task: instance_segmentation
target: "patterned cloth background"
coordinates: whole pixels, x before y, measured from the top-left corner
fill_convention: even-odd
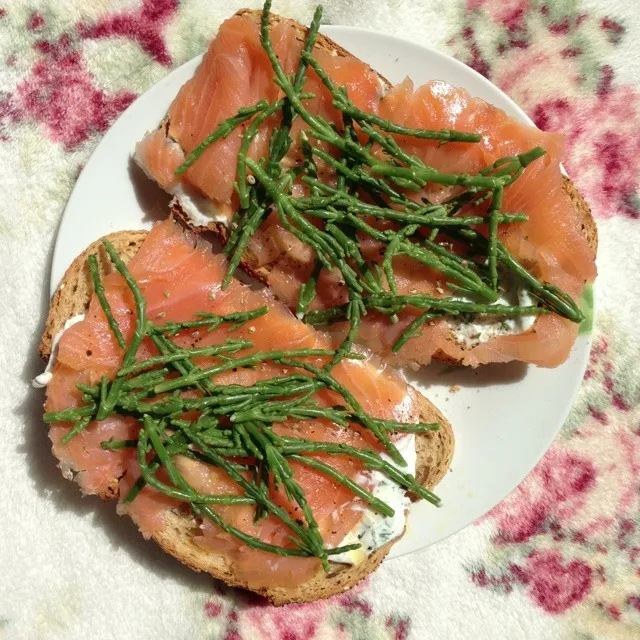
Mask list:
[[[251,596],[231,590],[188,571],[139,538],[132,525],[60,479],[38,414],[42,396],[27,387],[40,365],[34,352],[48,302],[48,270],[56,227],[76,177],[102,135],[122,110],[169,71],[201,52],[222,20],[246,3],[237,0],[0,0],[0,298],[1,302],[0,420],[0,638],[150,637],[295,640],[332,639],[565,638],[569,640],[640,638],[640,351],[637,335],[640,287],[640,14],[637,0],[326,0],[326,21],[377,28],[437,47],[461,59],[500,86],[543,128],[566,133],[566,168],[592,207],[600,229],[596,332],[591,360],[577,404],[555,444],[523,485],[478,523],[430,549],[386,563],[367,583],[347,594],[314,604],[276,609]],[[273,9],[309,21],[313,2],[281,1]]]

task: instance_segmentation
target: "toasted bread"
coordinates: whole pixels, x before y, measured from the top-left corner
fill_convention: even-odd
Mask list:
[[[197,523],[193,517],[176,510],[166,513],[164,530],[152,536],[162,549],[196,571],[204,571],[232,586],[240,587],[259,593],[278,605],[294,602],[308,602],[329,597],[349,589],[375,570],[397,540],[388,543],[376,551],[359,565],[349,566],[331,563],[332,571],[327,575],[321,568],[313,578],[301,585],[292,587],[257,588],[235,576],[232,562],[228,556],[205,549],[194,541]],[[90,254],[97,253],[102,274],[110,273],[113,269],[98,239],[77,257],[68,269],[53,297],[39,351],[44,361],[49,359],[54,336],[71,316],[84,312],[88,306],[93,290],[86,260]],[[417,435],[416,444],[417,458],[416,477],[420,483],[432,489],[444,476],[450,465],[453,453],[454,441],[451,425],[435,406],[421,396],[421,419],[426,422],[437,422],[440,426],[439,431]],[[146,236],[145,231],[124,231],[106,236],[126,263],[134,256]],[[105,500],[119,498],[118,478],[113,478],[107,491],[99,496]]]
[[[563,186],[566,194],[573,204],[581,219],[583,232],[595,254],[598,241],[596,224],[591,214],[591,210],[570,179],[565,176]],[[229,228],[225,223],[213,221],[206,226],[197,226],[193,224],[181,203],[180,197],[175,197],[171,204],[171,214],[180,219],[196,233],[209,232],[213,233],[223,245],[227,242],[229,235]],[[245,272],[265,284],[269,284],[269,277],[273,264],[261,264],[251,249],[247,248],[244,253],[240,265]],[[319,34],[317,40],[317,47],[333,55],[341,57],[349,57],[353,55],[323,34]],[[437,351],[434,355],[434,359],[453,364],[460,364],[460,362],[441,351]],[[296,24],[297,33],[297,39],[303,42],[309,29],[301,24]],[[252,15],[259,19],[262,11],[240,10],[237,15]],[[277,24],[282,18],[275,14],[270,14],[271,25]],[[380,80],[387,88],[392,88],[388,80],[373,70],[378,76]],[[168,130],[169,121],[165,119],[161,126]],[[455,340],[453,332],[450,340]]]

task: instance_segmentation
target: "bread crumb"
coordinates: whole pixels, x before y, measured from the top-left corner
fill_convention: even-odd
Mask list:
[[[69,462],[60,461],[57,466],[61,471],[64,478],[68,480],[74,480],[73,466]]]
[[[163,292],[163,294],[165,298],[169,298],[170,296],[170,291],[167,289],[166,288]]]
[[[248,329],[249,333],[253,334],[254,332],[255,334],[256,330],[255,326],[250,326]]]
[[[458,385],[453,385],[449,387],[449,391],[453,394],[454,394],[460,391],[461,387]]]

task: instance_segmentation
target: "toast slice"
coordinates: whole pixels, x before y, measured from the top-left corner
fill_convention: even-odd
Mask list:
[[[205,226],[201,226],[201,217],[195,219],[189,215],[190,205],[184,203],[182,197],[178,196],[171,201],[171,212],[173,216],[180,219],[196,233],[209,232],[215,235],[224,246],[229,239],[229,228],[227,223],[213,220]],[[564,192],[572,203],[578,215],[585,238],[595,255],[597,248],[597,228],[589,207],[569,178],[565,176],[563,182]],[[278,259],[274,262],[263,264],[249,246],[244,252],[240,265],[245,272],[263,283],[269,285],[271,272],[277,262],[286,271],[285,262],[287,258]],[[341,57],[353,57],[352,54],[323,34],[318,34],[316,47],[334,56]],[[456,359],[440,350],[432,354],[435,359],[454,364],[461,364],[461,360]],[[300,23],[293,23],[297,32],[296,37],[301,43],[306,37],[309,29]],[[259,21],[262,11],[243,9],[237,15],[247,15]],[[372,70],[378,77],[381,84],[389,90],[391,83],[381,75]],[[270,14],[271,25],[274,26],[284,19],[275,14]],[[161,125],[167,133],[170,121],[166,118]],[[449,339],[456,344],[455,336],[452,330]],[[282,300],[288,305],[292,300]],[[404,358],[400,363],[405,363]],[[395,362],[394,357],[390,359]]]
[[[193,540],[198,526],[195,518],[178,510],[167,512],[164,530],[152,537],[161,548],[195,571],[204,571],[229,585],[257,592],[278,605],[296,602],[308,602],[329,597],[348,590],[374,571],[378,567],[397,539],[378,549],[359,565],[351,566],[331,563],[332,571],[327,575],[321,568],[313,578],[301,585],[293,587],[254,588],[251,583],[235,578],[232,561],[224,554],[204,549]],[[39,349],[41,357],[46,361],[50,358],[53,338],[70,317],[85,312],[94,291],[87,264],[88,255],[97,253],[102,277],[111,272],[113,268],[104,251],[100,239],[89,246],[69,267],[53,297]],[[425,398],[421,397],[421,421],[438,422],[440,430],[416,435],[417,462],[416,467],[416,479],[426,487],[433,488],[443,478],[451,463],[454,445],[454,438],[451,426],[441,412]],[[146,236],[145,231],[123,231],[106,236],[126,263],[134,256]],[[109,489],[99,496],[104,500],[119,499],[118,477],[109,482]]]
[[[597,253],[598,239],[597,227],[589,206],[579,193],[575,185],[567,176],[563,176],[563,190],[579,214],[581,221],[581,229],[593,252]],[[208,232],[213,233],[223,246],[229,239],[229,227],[223,223],[213,221],[204,227],[194,225],[182,205],[179,197],[174,197],[170,204],[170,212],[172,216],[180,220],[194,232],[199,234]],[[260,265],[254,253],[248,247],[243,254],[240,264],[241,268],[250,276],[268,286],[272,264]],[[461,361],[438,349],[433,355],[433,359],[453,365],[461,365]],[[452,331],[450,338],[451,342],[456,340]],[[535,322],[539,322],[537,318],[532,326],[535,330]]]

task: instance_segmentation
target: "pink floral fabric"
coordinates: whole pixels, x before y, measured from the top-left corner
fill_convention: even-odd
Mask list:
[[[636,218],[640,213],[638,186],[640,139],[637,116],[640,111],[640,93],[637,85],[617,81],[615,67],[606,61],[606,50],[620,46],[628,35],[625,25],[609,15],[580,10],[576,3],[568,2],[551,3],[515,0],[510,2],[468,0],[464,26],[449,42],[452,52],[473,68],[493,81],[527,111],[541,129],[564,132],[566,139],[566,168],[599,217],[603,218],[621,214]]]
[[[381,0],[373,5],[326,0],[327,14],[335,21],[390,30],[406,28],[400,35],[438,46],[492,80],[526,110],[540,128],[563,132],[566,137],[565,167],[592,208],[599,225],[600,243],[594,347],[579,399],[556,442],[524,483],[476,524],[433,549],[390,564],[352,592],[313,604],[274,608],[262,600],[212,582],[182,589],[181,600],[159,605],[160,595],[145,608],[148,628],[171,637],[207,637],[234,640],[273,638],[278,640],[452,638],[571,638],[640,638],[640,378],[637,318],[640,194],[640,23],[635,0],[612,0],[606,4],[583,0],[453,0],[432,10],[408,1]],[[221,20],[242,6],[242,2],[201,2],[197,0],[121,0],[117,2],[0,0],[0,174],[8,175],[7,209],[0,227],[1,240],[21,237],[23,220],[33,221],[32,237],[51,236],[76,177],[102,135],[137,96],[176,67],[201,52]],[[80,629],[91,628],[88,602],[65,614],[63,625],[53,612],[67,596],[50,594],[34,584],[39,603],[28,617],[22,616],[20,602],[0,598],[0,637],[83,637]],[[117,628],[119,635],[130,633],[127,623],[114,616],[99,622],[100,638]],[[276,9],[307,20],[314,4],[283,2]],[[170,606],[177,612],[175,620],[162,617]]]

